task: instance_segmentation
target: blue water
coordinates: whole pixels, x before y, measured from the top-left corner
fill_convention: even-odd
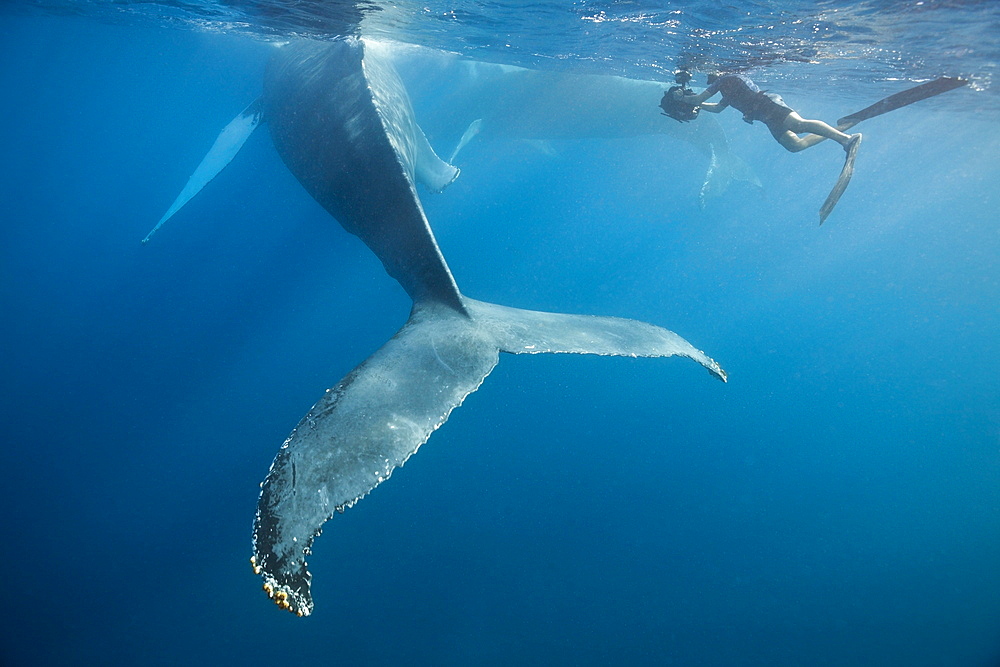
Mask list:
[[[929,75],[973,76],[972,86],[867,122],[856,176],[830,220],[818,228],[816,212],[839,168],[839,148],[827,144],[793,156],[731,111],[718,116],[735,151],[753,167],[764,187],[737,183],[702,209],[698,197],[707,159],[671,137],[561,141],[545,147],[513,141],[471,143],[461,155],[462,177],[443,194],[422,196],[428,216],[462,291],[477,299],[526,308],[633,317],[668,326],[717,359],[730,374],[724,386],[690,361],[510,355],[391,482],[327,525],[310,558],[316,613],[300,620],[269,603],[247,561],[258,486],[284,437],[321,394],[391,336],[407,317],[409,300],[370,252],[310,199],[281,163],[265,131],[256,133],[231,166],[145,247],[138,243],[170,203],[221,127],[258,94],[269,47],[243,30],[133,17],[130,4],[67,3],[59,10],[0,14],[0,140],[4,157],[0,182],[0,377],[5,473],[0,487],[6,602],[0,614],[0,664],[13,665],[321,664],[326,665],[1000,665],[1000,306],[1000,190],[995,11],[976,17],[974,3],[934,3],[938,40],[975,32],[981,39],[960,54],[903,34],[906,58],[784,60],[755,70],[806,116],[833,119]],[[580,37],[541,51],[523,37],[510,61],[578,62],[589,71],[621,72],[642,64],[642,45],[600,42],[601,57],[588,60]],[[418,13],[400,32],[484,56],[504,49],[474,46],[485,27],[421,31]],[[434,91],[415,89],[414,106],[433,143],[448,147],[456,130],[437,117]],[[778,21],[776,43],[801,43],[801,29]],[[675,51],[646,53],[654,69],[669,71]],[[837,94],[824,94],[825,62],[837,72]]]

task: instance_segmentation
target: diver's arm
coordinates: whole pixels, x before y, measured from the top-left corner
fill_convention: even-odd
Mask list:
[[[693,106],[697,106],[716,93],[712,88],[707,88],[696,95],[693,95],[689,93],[680,98],[684,102]]]
[[[699,108],[702,110],[712,113],[719,113],[730,105],[726,102],[722,101],[717,103],[702,103]]]
[[[707,88],[700,93],[694,95],[690,94],[684,95],[681,99],[686,103],[693,105],[700,105],[718,92],[718,88],[713,85]]]

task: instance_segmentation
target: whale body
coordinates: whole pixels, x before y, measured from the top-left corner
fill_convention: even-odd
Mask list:
[[[535,69],[470,60],[422,47],[396,44],[392,48],[392,58],[409,90],[433,91],[420,96],[424,101],[423,113],[437,121],[434,134],[447,135],[465,129],[449,159],[452,163],[464,147],[474,138],[482,140],[520,140],[543,148],[551,141],[587,138],[610,139],[662,136],[687,143],[708,158],[708,166],[699,195],[702,206],[725,193],[733,181],[741,181],[759,188],[762,184],[748,165],[732,151],[723,128],[713,116],[704,114],[696,122],[682,123],[665,116],[657,104],[670,84],[611,75]]]

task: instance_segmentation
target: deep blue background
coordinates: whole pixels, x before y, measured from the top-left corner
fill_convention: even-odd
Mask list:
[[[317,612],[301,621],[269,604],[247,562],[258,484],[285,435],[323,391],[384,342],[406,319],[409,301],[369,252],[312,202],[279,161],[265,130],[254,135],[234,163],[144,248],[138,243],[174,197],[221,127],[258,94],[267,47],[226,35],[105,26],[76,18],[3,18],[0,22],[0,169],[0,380],[6,473],[0,486],[6,602],[0,613],[0,660],[4,665],[326,664],[996,665],[1000,660],[1000,362],[996,347],[1000,319],[998,119],[915,106],[868,123],[855,181],[826,226],[816,228],[816,211],[839,167],[839,148],[830,144],[793,156],[733,114],[721,116],[736,150],[761,176],[763,191],[738,184],[702,211],[696,198],[707,160],[686,144],[666,139],[561,142],[545,149],[517,142],[474,142],[461,155],[462,176],[446,193],[423,200],[460,286],[472,297],[527,308],[636,317],[670,327],[723,363],[732,381],[723,386],[690,361],[506,356],[490,378],[392,481],[328,525],[311,558]],[[808,115],[834,119],[848,110],[834,100],[796,96],[794,88],[782,95]],[[461,132],[440,115],[424,124],[443,154]],[[418,113],[434,109],[432,97],[416,98]]]

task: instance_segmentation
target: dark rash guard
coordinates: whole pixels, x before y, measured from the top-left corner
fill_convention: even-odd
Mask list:
[[[711,94],[721,93],[723,102],[743,113],[745,119],[751,121],[757,120],[763,122],[769,129],[773,135],[777,136],[785,132],[783,122],[792,111],[783,101],[780,96],[762,91],[747,77],[739,74],[728,74],[718,78],[705,90]]]

